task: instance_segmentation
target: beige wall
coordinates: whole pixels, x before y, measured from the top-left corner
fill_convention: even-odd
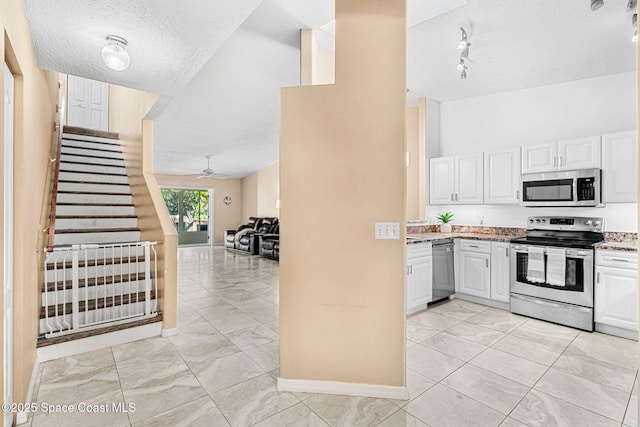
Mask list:
[[[403,387],[405,383],[405,269],[405,173],[406,17],[404,0],[337,0],[336,75],[335,85],[288,88],[282,90],[280,157],[281,220],[286,226],[281,229],[280,289],[280,374],[283,379],[316,380]],[[401,224],[399,240],[374,240],[375,221],[394,221]],[[319,239],[307,237],[311,229],[315,233],[318,228],[327,235],[327,250],[318,250]]]
[[[213,243],[224,243],[224,234],[225,230],[234,229],[242,222],[242,181],[237,179],[226,179],[206,178],[198,179],[197,177],[172,175],[154,174],[159,185],[163,187],[177,187],[188,188],[209,189],[213,190]],[[225,205],[223,199],[227,196],[231,197],[233,202],[229,205]]]
[[[280,212],[276,205],[276,201],[279,200],[280,189],[279,176],[279,163],[275,163],[254,173],[242,179],[242,218],[245,223],[250,216],[267,217],[279,217]]]
[[[409,163],[407,169],[407,219],[412,220],[424,220],[426,211],[426,155],[425,148],[426,128],[425,124],[426,116],[425,112],[426,106],[426,98],[420,98],[419,106],[414,108],[407,109],[406,116],[406,140]]]
[[[45,193],[48,169],[48,159],[54,139],[53,125],[55,118],[55,105],[57,94],[57,73],[40,70],[37,66],[22,2],[18,0],[3,0],[0,4],[0,28],[2,35],[0,42],[0,53],[15,77],[14,168],[14,266],[14,402],[24,402],[35,361],[38,330],[40,269],[43,252],[36,252],[41,248],[44,236],[43,229],[47,226],[42,223],[44,202],[50,195]],[[0,119],[0,164],[4,163],[4,123]],[[3,257],[3,247],[0,243],[0,274],[4,272]],[[0,237],[4,240],[5,232],[3,228],[4,218],[0,218]],[[0,103],[0,117],[4,117],[4,103]],[[0,78],[0,92],[4,94],[4,81]],[[0,199],[0,216],[3,216],[4,208]],[[0,175],[0,187],[4,187],[3,179]],[[0,295],[0,306],[4,307],[4,302]]]
[[[158,255],[158,276],[156,280],[158,288],[159,302],[163,315],[163,329],[177,328],[177,234],[168,213],[153,171],[153,122],[143,119],[149,110],[157,100],[157,95],[117,86],[111,85],[109,93],[109,130],[119,134],[131,187],[134,203],[142,240],[159,242],[156,248]]]

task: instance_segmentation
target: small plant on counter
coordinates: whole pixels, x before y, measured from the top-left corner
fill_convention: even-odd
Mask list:
[[[443,224],[447,224],[452,220],[453,214],[449,212],[445,212],[437,216],[437,219],[443,223]]]

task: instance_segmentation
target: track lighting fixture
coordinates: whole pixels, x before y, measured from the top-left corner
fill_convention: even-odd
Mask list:
[[[591,3],[591,10],[594,11],[598,10],[599,9],[603,6],[604,6],[604,0],[591,0],[590,5]]]
[[[637,14],[634,13],[632,17],[632,24],[634,28],[634,32],[632,38],[632,42],[637,42],[638,38],[637,27]]]
[[[457,63],[456,69],[461,72],[461,79],[466,79],[467,75],[466,71],[467,69],[466,60],[468,59],[470,44],[467,33],[464,28],[460,27],[462,35],[462,39],[458,42],[457,46],[461,51],[458,64]]]
[[[630,12],[635,12],[637,5],[637,0],[628,0],[627,7],[627,11]]]
[[[457,46],[460,50],[468,49],[470,45],[467,34],[464,28],[460,27],[461,33],[462,33],[462,37]]]

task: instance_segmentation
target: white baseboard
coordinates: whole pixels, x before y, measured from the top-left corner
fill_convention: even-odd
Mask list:
[[[460,299],[500,309],[507,311],[510,311],[510,304],[498,301],[488,299],[460,293],[457,293],[452,296],[452,298]]]
[[[638,332],[636,331],[629,330],[616,327],[599,323],[595,323],[595,330],[602,333],[616,336],[636,341],[638,341]]]
[[[36,380],[38,376],[40,365],[40,361],[37,355],[32,372],[29,384],[28,392],[25,401],[27,407],[31,403],[32,403]],[[16,425],[19,425],[27,423],[29,418],[29,412],[21,411],[16,413]]]
[[[166,328],[168,329],[163,328],[161,332],[161,336],[164,337],[169,337],[173,336],[178,335],[179,331],[177,327],[175,328]]]
[[[162,322],[158,322],[150,324],[122,330],[61,343],[38,348],[37,351],[38,360],[43,362],[82,353],[130,342],[161,335],[162,331]]]
[[[330,381],[306,380],[278,378],[277,383],[277,387],[279,391],[294,392],[302,392],[328,394],[333,394],[357,396],[383,398],[402,400],[409,400],[409,393],[406,387],[401,387],[365,384],[336,382]]]

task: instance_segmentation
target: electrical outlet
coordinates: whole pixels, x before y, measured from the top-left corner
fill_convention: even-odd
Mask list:
[[[400,238],[400,222],[375,222],[375,239],[396,240]]]

